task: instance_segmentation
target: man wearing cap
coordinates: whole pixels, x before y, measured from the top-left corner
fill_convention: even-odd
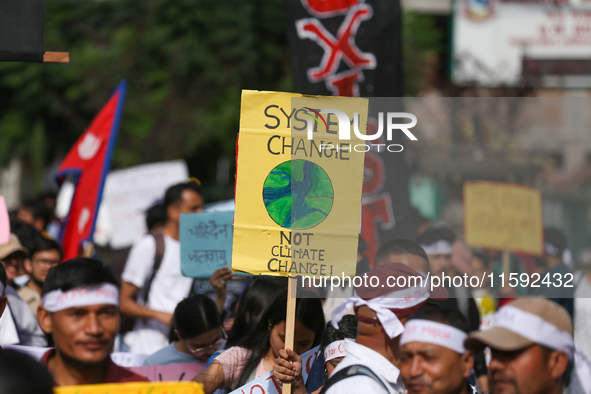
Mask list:
[[[572,322],[568,313],[563,307],[554,302],[544,298],[516,299],[502,307],[494,315],[492,328],[484,331],[477,331],[470,334],[465,342],[465,347],[473,351],[480,351],[486,346],[490,347],[492,356],[489,366],[491,382],[491,393],[496,394],[559,394],[568,383],[568,368],[574,357],[576,373],[583,388],[582,393],[591,393],[591,365],[574,347]]]
[[[15,234],[11,234],[9,243],[0,245],[0,259],[5,269],[7,278],[7,285],[5,289],[5,293],[8,301],[8,305],[11,316],[18,332],[19,341],[19,345],[44,347],[47,346],[47,341],[35,317],[29,308],[27,303],[18,295],[14,285],[14,280],[19,274],[19,267],[21,267],[25,256],[28,254],[28,250],[22,246],[18,238]]]
[[[469,325],[465,317],[456,309],[432,305],[421,309],[411,315],[405,325],[405,330],[400,339],[400,362],[399,366],[404,384],[410,394],[473,394],[474,388],[468,382],[474,363],[474,357],[472,352],[465,349],[464,343],[469,331]]]
[[[400,372],[397,367],[399,354],[399,338],[404,330],[403,324],[409,315],[425,305],[431,295],[425,281],[421,282],[423,275],[401,263],[385,263],[377,266],[367,273],[369,285],[356,289],[358,297],[347,299],[332,312],[332,324],[336,327],[344,315],[353,305],[358,322],[358,333],[355,342],[347,339],[344,343],[347,356],[337,366],[322,391],[329,394],[352,393],[402,393],[406,391],[400,377]]]
[[[41,363],[47,367],[53,378],[56,386],[79,385],[144,381],[148,380],[115,364],[110,360],[110,355],[118,329],[120,320],[119,309],[119,283],[112,271],[97,261],[84,258],[75,258],[67,261],[50,269],[43,286],[42,303],[38,310],[38,319],[44,331],[52,336],[56,348],[48,351],[41,359]]]

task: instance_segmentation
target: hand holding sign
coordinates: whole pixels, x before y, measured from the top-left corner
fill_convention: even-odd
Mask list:
[[[285,383],[292,383],[292,392],[297,393],[300,388],[305,388],[302,373],[302,358],[290,349],[279,349],[279,355],[273,368],[273,375],[278,382],[282,384]]]

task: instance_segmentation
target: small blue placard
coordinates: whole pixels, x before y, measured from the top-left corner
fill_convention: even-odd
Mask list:
[[[224,267],[231,267],[234,211],[224,211],[220,212],[206,212],[180,215],[181,268],[182,274],[187,277],[200,278],[209,278],[218,269]]]

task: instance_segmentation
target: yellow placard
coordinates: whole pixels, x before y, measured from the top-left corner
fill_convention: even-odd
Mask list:
[[[543,251],[542,197],[540,191],[534,188],[513,184],[481,181],[466,182],[463,189],[464,199],[464,226],[465,240],[470,246],[474,246],[506,251],[522,252],[540,256]]]
[[[352,125],[348,122],[349,136],[340,139],[338,114],[322,113],[320,109],[334,109],[342,112],[352,121],[356,112],[359,119],[358,133],[365,134],[368,99],[354,98],[305,96],[289,93],[243,91],[238,149],[232,265],[233,270],[254,274],[323,276],[328,275],[354,275],[355,271],[360,223],[364,156],[363,141],[357,137]],[[308,133],[309,121],[313,127],[312,140]],[[352,148],[358,144],[357,151]]]
[[[132,383],[106,384],[55,387],[54,390],[55,394],[174,394],[204,394],[203,388],[201,383],[189,382],[143,382],[139,383],[136,382]]]

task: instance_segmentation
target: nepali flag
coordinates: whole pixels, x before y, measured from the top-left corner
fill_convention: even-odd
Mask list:
[[[57,171],[56,179],[61,184],[67,175],[76,175],[76,188],[69,211],[61,230],[60,239],[64,252],[64,260],[74,258],[80,255],[80,250],[83,241],[92,241],[94,230],[106,177],[109,171],[112,155],[115,145],[121,118],[127,85],[124,79],[119,85],[109,100],[92,122],[89,128],[81,135],[67,155]]]

